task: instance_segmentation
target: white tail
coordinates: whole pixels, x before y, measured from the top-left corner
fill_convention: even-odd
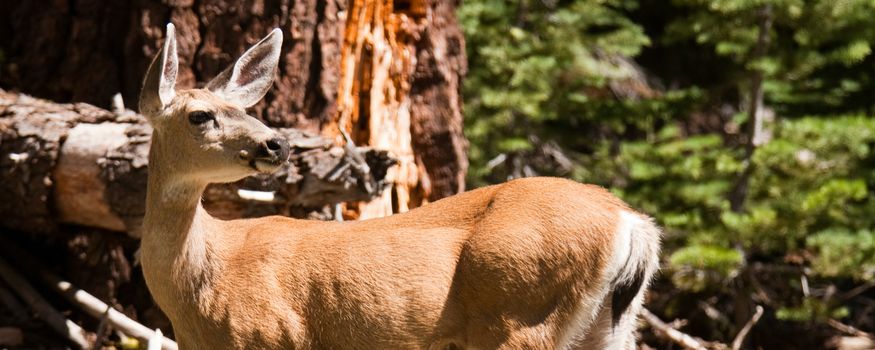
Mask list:
[[[393,217],[355,222],[317,222],[278,217],[225,221],[214,219],[200,205],[200,196],[208,183],[235,181],[251,174],[273,172],[288,156],[288,143],[243,110],[263,96],[273,80],[283,36],[276,29],[203,89],[175,90],[177,58],[172,24],[164,46],[151,65],[141,93],[140,108],[155,126],[150,155],[147,206],[142,243],[142,264],[148,286],[159,306],[169,315],[181,348],[338,349],[548,349],[561,348],[634,349],[634,325],[648,282],[657,269],[660,233],[649,218],[637,213],[602,188],[554,178],[521,179],[464,193]]]

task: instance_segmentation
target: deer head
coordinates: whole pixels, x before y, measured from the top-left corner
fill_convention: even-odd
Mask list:
[[[140,96],[139,108],[141,113],[147,116],[154,129],[153,144],[173,145],[173,149],[162,149],[160,157],[165,169],[172,169],[173,175],[199,182],[231,182],[256,173],[270,173],[276,170],[288,159],[289,145],[285,139],[255,118],[246,113],[245,109],[257,103],[271,87],[276,73],[283,35],[279,29],[274,30],[242,55],[235,63],[212,80],[202,89],[175,90],[179,63],[174,24],[168,24],[166,37],[163,47],[149,67]]]

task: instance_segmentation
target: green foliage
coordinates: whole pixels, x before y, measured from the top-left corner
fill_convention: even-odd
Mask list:
[[[875,176],[875,118],[855,117],[809,117],[797,120],[785,120],[775,126],[774,140],[756,150],[753,157],[754,167],[746,210],[738,213],[730,209],[727,194],[742,167],[739,148],[728,147],[722,139],[712,134],[684,137],[674,125],[666,126],[647,141],[623,141],[617,156],[609,162],[597,162],[600,153],[580,160],[586,166],[598,166],[600,176],[581,176],[577,180],[616,184],[611,188],[635,207],[654,214],[664,227],[667,235],[665,245],[668,256],[665,273],[676,288],[695,293],[721,291],[746,263],[746,256],[757,256],[779,261],[796,252],[806,252],[813,257],[808,265],[813,276],[867,281],[875,277],[875,236],[869,228],[875,226],[875,201],[870,193]],[[799,304],[786,299],[777,316],[784,320],[823,320],[848,313],[847,307],[827,300],[807,298]],[[798,276],[786,276],[787,289],[798,290],[792,283]]]
[[[870,145],[875,145],[875,119],[864,117],[810,117],[797,120],[787,120],[776,126],[774,140],[756,150],[753,159],[755,166],[748,203],[748,210],[739,213],[731,211],[726,195],[742,166],[738,159],[740,150],[726,146],[717,135],[681,136],[673,125],[666,127],[650,141],[629,141],[624,143],[612,169],[602,169],[611,177],[628,176],[627,185],[617,190],[625,199],[647,212],[656,213],[667,230],[682,238],[677,244],[695,244],[684,249],[702,249],[699,244],[723,246],[738,244],[751,254],[778,254],[803,249],[822,252],[813,265],[814,271],[823,275],[865,278],[867,271],[859,267],[872,266],[875,256],[871,251],[873,243],[872,234],[866,229],[875,225],[875,201],[870,200],[869,190],[875,170],[872,163],[875,158]],[[718,254],[700,254],[703,259],[713,256],[715,261],[699,265],[706,269],[724,265]],[[856,254],[839,253],[853,246],[860,251]],[[670,264],[678,262],[673,254]]]
[[[558,175],[605,186],[635,207],[654,216],[665,229],[665,274],[679,295],[706,293],[726,298],[751,296],[748,290],[733,290],[754,264],[781,265],[786,272],[769,282],[781,296],[771,304],[779,320],[819,322],[853,313],[848,302],[823,295],[801,297],[800,271],[805,270],[815,284],[849,286],[875,277],[875,202],[871,194],[875,181],[875,62],[871,49],[875,42],[875,1],[866,0],[826,1],[776,0],[674,0],[670,3],[641,0],[497,1],[465,1],[458,12],[467,40],[469,73],[464,85],[466,133],[471,142],[469,184],[475,186],[533,174]],[[775,113],[777,121],[766,124],[772,139],[748,154],[744,126],[751,80],[762,73],[765,105]],[[733,210],[729,198],[748,168],[750,177],[741,210]],[[636,84],[659,86],[661,80],[671,87],[654,92],[635,88]],[[764,43],[757,40],[765,19],[772,22]],[[660,79],[642,78],[649,71]],[[716,64],[705,68],[692,65]]]
[[[693,244],[676,250],[669,258],[669,265],[672,270],[671,275],[673,283],[678,287],[691,291],[699,292],[709,288],[719,288],[724,285],[726,281],[735,276],[743,262],[743,256],[736,250],[715,246]]]
[[[822,276],[833,277],[852,277],[862,280],[872,280],[875,276],[875,233],[869,230],[854,231],[834,229],[829,229],[808,237],[806,244],[816,252],[817,256],[812,263],[815,271]]]
[[[466,135],[471,141],[472,183],[482,183],[480,179],[488,173],[485,162],[499,154],[531,151],[536,147],[537,139],[552,138],[551,129],[558,128],[565,134],[570,123],[578,126],[593,122],[591,93],[586,90],[604,87],[609,81],[630,76],[634,72],[608,58],[619,55],[635,55],[649,42],[641,27],[631,22],[620,10],[631,8],[635,3],[621,0],[560,2],[548,7],[545,2],[521,0],[517,1],[487,0],[466,2],[458,14],[468,43],[469,73],[464,88],[466,99]],[[622,105],[615,108],[625,109],[631,106]],[[646,106],[656,109],[660,106]]]
[[[674,5],[689,14],[671,21],[662,42],[671,43],[690,41],[712,49],[716,54],[729,57],[735,66],[722,68],[740,72],[756,70],[764,72],[767,79],[765,86],[768,100],[784,114],[803,115],[816,111],[849,112],[862,107],[871,109],[873,105],[871,98],[866,99],[859,94],[872,89],[872,47],[875,43],[875,19],[871,14],[875,9],[875,2],[868,0],[821,0],[805,1],[801,0],[753,1],[727,0],[716,1],[694,0],[673,0]],[[754,54],[758,41],[759,26],[767,17],[772,25],[767,37],[767,47],[762,57],[756,58]],[[739,84],[747,85],[744,75],[737,75]],[[845,73],[837,76],[836,72]]]
[[[759,169],[752,180],[751,202],[754,208],[766,208],[775,213],[775,220],[758,220],[752,214],[740,215],[739,220],[747,223],[744,238],[745,244],[772,253],[799,248],[807,236],[829,229],[860,230],[875,224],[875,218],[870,214],[874,204],[868,199],[869,183],[872,178],[872,151],[869,146],[875,142],[875,119],[864,117],[826,117],[822,118],[809,118],[781,123],[776,140],[758,149],[753,159]],[[772,232],[764,236],[762,232]]]
[[[778,319],[801,322],[802,321],[826,321],[830,318],[842,318],[848,316],[848,309],[844,307],[835,307],[819,299],[811,298],[805,298],[801,305],[797,306],[780,308],[775,312]]]

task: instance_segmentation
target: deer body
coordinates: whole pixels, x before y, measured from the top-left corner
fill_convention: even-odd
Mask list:
[[[473,349],[634,348],[634,325],[647,283],[658,266],[659,232],[649,218],[636,213],[602,188],[554,178],[521,179],[460,194],[399,215],[357,222],[318,222],[277,217],[224,221],[212,218],[199,204],[202,192],[209,182],[232,181],[257,172],[270,172],[289,152],[267,127],[254,125],[239,111],[263,96],[265,87],[251,88],[267,75],[272,78],[281,39],[276,31],[245,53],[235,65],[202,90],[171,91],[175,77],[175,42],[170,24],[167,42],[147,75],[140,106],[154,123],[146,214],[142,244],[142,263],[149,290],[172,321],[181,349],[205,349]],[[214,118],[201,124],[203,108]],[[247,77],[246,70],[259,72]]]

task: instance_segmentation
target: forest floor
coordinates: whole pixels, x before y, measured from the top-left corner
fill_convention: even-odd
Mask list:
[[[70,228],[58,235],[33,235],[0,230],[0,254],[47,302],[65,318],[72,321],[86,330],[86,339],[94,349],[129,349],[144,348],[145,344],[110,329],[100,319],[90,316],[39,278],[47,272],[57,275],[97,297],[128,316],[152,329],[159,328],[170,338],[173,334],[168,320],[154,304],[149,296],[141,271],[134,258],[139,245],[137,240],[122,234],[90,229]],[[765,312],[747,322],[751,324],[748,332],[726,342],[709,341],[689,334],[714,335],[722,320],[679,319],[662,321],[656,315],[674,307],[678,303],[668,282],[657,280],[650,293],[648,307],[655,311],[642,316],[639,349],[827,349],[871,349],[875,339],[868,339],[869,334],[841,324],[833,324],[829,327],[818,326],[813,323],[787,323],[776,320],[773,312]],[[10,285],[0,280],[0,349],[67,349],[72,345],[65,337],[46,323],[38,312],[31,312],[26,301],[16,297]]]

